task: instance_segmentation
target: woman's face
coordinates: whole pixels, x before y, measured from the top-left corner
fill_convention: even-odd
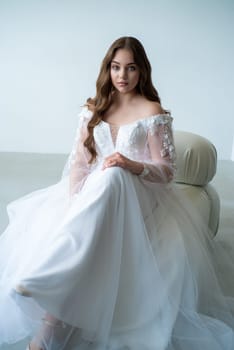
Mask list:
[[[118,49],[115,54],[111,62],[110,74],[112,83],[114,87],[118,92],[126,94],[126,93],[133,92],[137,85],[139,80],[139,69],[134,60],[132,51],[127,49]]]

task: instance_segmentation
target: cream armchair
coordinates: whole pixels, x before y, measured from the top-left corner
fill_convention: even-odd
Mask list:
[[[217,153],[213,144],[203,137],[189,132],[181,131],[174,131],[175,145],[177,153],[177,161],[176,159],[177,170],[175,179],[176,185],[184,191],[197,207],[214,237],[217,232],[219,224],[220,210],[220,202],[219,197],[214,187],[209,183],[213,178],[216,172],[217,158]]]

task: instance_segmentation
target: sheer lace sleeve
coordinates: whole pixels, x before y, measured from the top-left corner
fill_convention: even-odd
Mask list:
[[[84,145],[84,142],[87,137],[87,123],[84,121],[80,128],[79,133],[77,136],[77,140],[76,147],[72,155],[70,169],[69,178],[70,176],[70,194],[71,198],[74,194],[78,193],[82,186],[86,178],[90,172],[90,165],[88,161],[90,157],[88,153],[88,151]]]
[[[173,138],[172,127],[172,116],[164,114],[156,117],[155,119],[151,120],[148,126],[148,144],[151,161],[144,163],[144,168],[140,176],[147,180],[151,182],[164,183],[170,182],[173,178],[175,169],[175,150]]]
[[[69,176],[69,188],[70,198],[74,195],[79,192],[85,181],[85,180],[90,172],[90,165],[88,162],[90,157],[87,149],[83,144],[87,136],[88,131],[87,130],[87,125],[91,115],[91,113],[85,106],[79,115],[78,128],[77,126],[76,134],[72,149],[67,162],[63,171],[63,176]]]

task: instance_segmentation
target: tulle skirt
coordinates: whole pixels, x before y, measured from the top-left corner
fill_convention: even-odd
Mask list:
[[[85,349],[100,350],[233,350],[234,346],[234,291],[230,281],[233,277],[234,267],[231,258],[221,245],[211,239],[207,227],[203,227],[203,221],[194,207],[174,186],[150,183],[120,168],[109,168],[104,171],[96,170],[89,175],[79,193],[69,203],[68,194],[68,177],[54,185],[32,193],[9,204],[7,208],[10,222],[0,239],[0,344],[16,342],[27,337],[32,337],[44,350],[81,350]],[[50,323],[47,315],[57,321]]]

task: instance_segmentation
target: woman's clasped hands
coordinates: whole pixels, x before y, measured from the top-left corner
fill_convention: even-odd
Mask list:
[[[110,167],[120,167],[127,170],[136,175],[140,175],[144,168],[144,167],[143,163],[131,160],[120,153],[118,152],[116,152],[105,158],[102,169],[103,170]]]

